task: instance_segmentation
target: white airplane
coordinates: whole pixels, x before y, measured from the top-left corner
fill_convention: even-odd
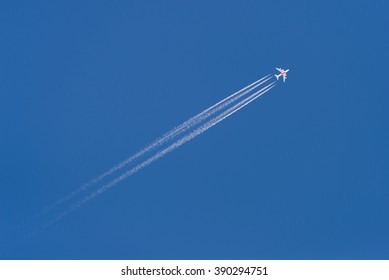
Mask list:
[[[287,75],[287,71],[288,73],[289,69],[285,70],[281,68],[276,68],[276,70],[277,70],[281,73],[277,75],[277,74],[275,75],[277,79],[278,80],[282,75],[283,79],[283,82],[285,82]]]

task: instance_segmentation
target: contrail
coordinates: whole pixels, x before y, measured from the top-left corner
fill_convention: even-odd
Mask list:
[[[79,187],[79,188],[52,204],[44,209],[41,214],[43,214],[69,200],[83,191],[94,185],[103,179],[126,166],[140,157],[149,152],[162,145],[168,141],[179,135],[213,115],[249,93],[253,90],[271,79],[273,75],[269,74],[227,97],[179,125],[163,135],[162,137],[158,138],[152,143],[130,157],[114,166],[97,177]]]
[[[272,82],[272,83],[257,91],[238,103],[227,110],[223,112],[198,128],[192,132],[184,136],[166,148],[121,175],[92,193],[86,196],[77,202],[73,204],[66,210],[61,213],[54,219],[45,225],[44,227],[48,227],[50,225],[55,223],[73,211],[97,196],[101,194],[139,171],[150,164],[166,155],[197,136],[203,133],[207,130],[244,107],[271,89],[275,86],[276,82]]]

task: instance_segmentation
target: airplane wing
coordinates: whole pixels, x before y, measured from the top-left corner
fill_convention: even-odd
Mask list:
[[[283,75],[283,82],[285,82],[286,78],[287,75],[285,75],[287,74]]]
[[[283,68],[276,68],[276,70],[278,70],[280,72],[284,71],[281,69]]]

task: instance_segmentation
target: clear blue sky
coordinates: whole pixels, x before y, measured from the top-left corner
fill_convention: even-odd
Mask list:
[[[274,67],[290,68],[288,80],[233,116],[23,243],[6,253],[2,258],[27,259],[389,259],[389,91],[386,71],[389,64],[388,1],[285,1],[20,1],[2,0],[0,6],[0,129],[0,231],[7,232],[40,210],[146,145],[169,129],[258,78],[275,71]]]

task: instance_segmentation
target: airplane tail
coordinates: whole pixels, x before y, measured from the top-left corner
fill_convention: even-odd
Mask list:
[[[275,77],[277,78],[277,81],[281,75],[282,74],[276,75],[275,73]]]

